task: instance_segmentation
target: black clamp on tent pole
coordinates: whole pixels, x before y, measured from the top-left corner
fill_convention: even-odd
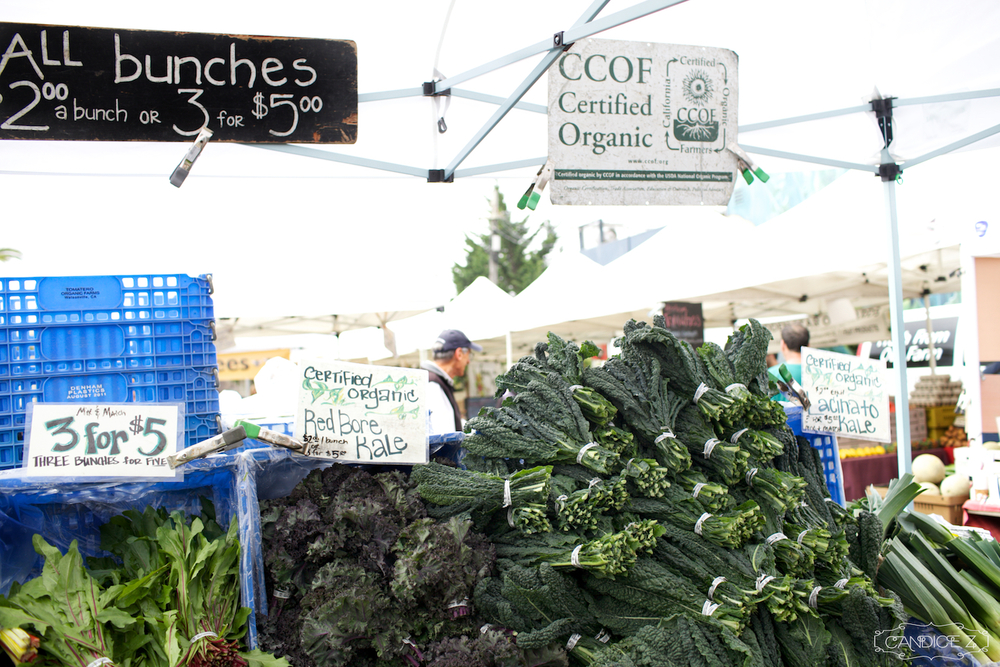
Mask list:
[[[428,176],[427,183],[454,183],[454,172],[446,179],[444,169],[430,169],[428,172]]]
[[[437,91],[436,88],[437,81],[431,81],[422,83],[422,95],[431,97],[444,96],[451,96],[451,89],[449,88],[442,91]]]
[[[874,99],[870,102],[872,110],[876,116],[879,128],[884,140],[884,148],[888,148],[893,139],[892,130],[892,111],[894,98],[888,98]],[[879,164],[879,175],[882,182],[895,181],[903,171],[898,164],[893,163]]]
[[[561,48],[565,51],[567,51],[572,47],[574,43],[565,44],[564,35],[564,30],[553,34],[553,48]]]

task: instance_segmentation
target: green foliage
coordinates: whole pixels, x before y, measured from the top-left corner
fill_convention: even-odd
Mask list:
[[[45,557],[42,575],[21,586],[15,584],[6,600],[0,600],[0,627],[29,626],[42,636],[41,655],[57,658],[60,664],[82,667],[99,658],[108,658],[121,667],[179,667],[183,665],[248,665],[252,667],[288,667],[288,662],[260,651],[240,652],[238,642],[243,639],[250,610],[240,605],[238,524],[234,516],[226,531],[215,520],[212,505],[205,500],[201,517],[188,517],[181,513],[148,507],[142,512],[128,510],[101,527],[101,547],[114,557],[90,558],[91,571],[85,569],[75,541],[64,555],[37,534],[33,540],[36,551]]]
[[[511,221],[503,196],[496,185],[494,195],[499,198],[499,216],[497,222],[497,230],[501,240],[498,256],[498,287],[511,294],[519,293],[539,276],[545,270],[545,259],[555,246],[558,239],[552,226],[547,221],[532,231],[527,218],[519,222]],[[453,279],[458,292],[464,291],[477,277],[489,275],[489,256],[491,248],[491,233],[466,237],[466,265],[455,264],[452,268]],[[534,242],[544,230],[544,238],[540,238],[540,246],[532,250]]]

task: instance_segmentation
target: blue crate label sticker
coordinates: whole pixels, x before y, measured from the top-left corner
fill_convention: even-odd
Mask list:
[[[357,364],[338,361],[299,361],[299,389],[294,435],[306,445],[305,455],[354,463],[394,465],[424,463],[428,461],[427,446],[426,399],[427,372],[422,370]]]
[[[802,384],[811,403],[809,410],[803,413],[802,430],[811,433],[832,433],[852,438],[883,442],[890,442],[889,392],[887,387],[886,366],[884,361],[830,352],[813,348],[802,347]]]
[[[87,277],[48,277],[41,280],[38,287],[38,303],[43,310],[67,310],[117,308],[122,305],[122,288],[118,278],[111,276],[89,276]]]
[[[96,401],[123,402],[128,398],[128,384],[124,376],[120,374],[111,374],[107,375],[69,376],[57,376],[46,379],[43,388],[43,399],[45,403],[74,402],[81,402],[92,403]]]
[[[29,476],[75,478],[175,478],[176,472],[168,466],[167,457],[178,450],[178,405],[120,404],[93,402],[89,403],[34,403],[23,467],[24,474]]]

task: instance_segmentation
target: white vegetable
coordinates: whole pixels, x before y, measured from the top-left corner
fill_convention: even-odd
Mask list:
[[[945,477],[945,466],[941,459],[932,454],[921,454],[914,459],[912,463],[912,473],[915,481],[920,482],[929,482],[936,485],[940,483]]]
[[[945,478],[940,485],[941,495],[948,496],[959,496],[968,497],[971,489],[971,480],[965,475],[954,474]]]
[[[930,482],[921,482],[920,485],[922,487],[926,490],[925,493],[933,494],[938,495],[942,495],[940,489],[937,485]]]

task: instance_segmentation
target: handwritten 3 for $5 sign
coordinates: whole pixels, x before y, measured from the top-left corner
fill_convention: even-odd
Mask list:
[[[135,478],[174,478],[177,473],[167,464],[167,456],[177,451],[179,426],[179,406],[175,404],[117,404],[75,403],[35,403],[30,406],[30,425],[23,469],[24,474],[30,476],[89,479],[118,477]]]
[[[349,462],[373,464],[410,464],[427,462],[426,394],[427,372],[421,370],[316,360],[300,362],[299,395],[295,423],[295,435],[306,444],[305,455]]]

